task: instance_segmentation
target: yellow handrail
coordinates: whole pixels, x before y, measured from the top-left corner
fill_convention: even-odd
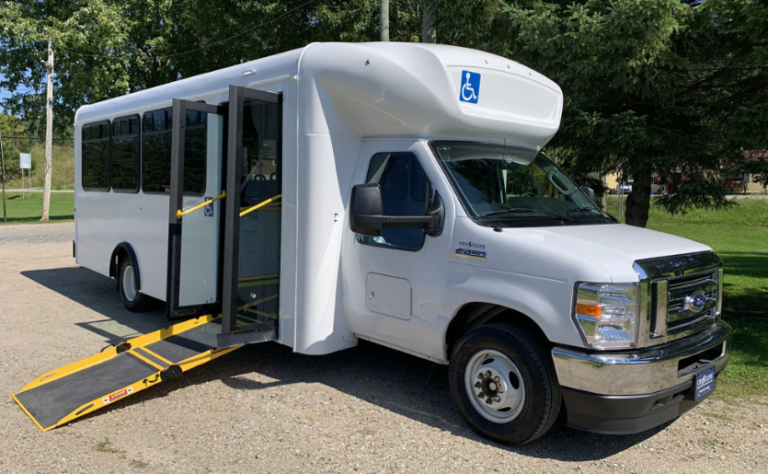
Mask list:
[[[241,212],[240,213],[240,218],[276,200],[281,198],[281,195],[277,195],[260,203]]]
[[[180,210],[177,210],[177,218],[180,219],[184,216],[193,212],[210,204],[226,197],[226,191],[224,190],[221,195],[209,200],[199,204],[189,209],[184,211]]]

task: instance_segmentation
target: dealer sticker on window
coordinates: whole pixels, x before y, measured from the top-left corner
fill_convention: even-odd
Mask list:
[[[715,368],[713,367],[697,375],[696,380],[696,385],[695,400],[697,401],[704,398],[714,391],[715,385]]]

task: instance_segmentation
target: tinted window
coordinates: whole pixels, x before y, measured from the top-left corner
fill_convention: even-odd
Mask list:
[[[168,193],[170,188],[171,139],[171,127],[164,128],[166,123],[165,116],[170,110],[144,114],[144,131],[141,138],[142,146],[142,187],[144,192],[155,193]]]
[[[207,142],[206,138],[207,134],[207,113],[195,111],[187,111],[187,116],[185,138],[184,171],[184,192],[192,194],[203,194],[205,191],[206,179]]]
[[[380,153],[372,157],[367,177],[367,183],[377,183],[381,185],[383,206],[384,215],[401,216],[423,216],[431,201],[433,194],[433,189],[421,165],[412,153]],[[408,250],[419,250],[424,242],[424,229],[416,228],[414,229],[382,229],[380,237],[357,236],[358,241],[365,244]]]
[[[81,161],[81,181],[84,189],[90,191],[108,191],[110,182],[110,144],[109,123],[104,123],[85,125],[82,132]]]
[[[139,131],[138,116],[129,118],[114,120],[113,125],[112,154],[112,188],[116,191],[137,192],[139,188]]]
[[[168,193],[170,188],[171,157],[172,149],[172,110],[168,108],[161,111],[145,113],[143,117],[142,150],[142,187],[145,192],[154,193]],[[187,115],[187,123],[185,137],[185,150],[184,193],[189,194],[203,194],[205,190],[206,176],[206,155],[207,115],[197,112],[189,111]]]

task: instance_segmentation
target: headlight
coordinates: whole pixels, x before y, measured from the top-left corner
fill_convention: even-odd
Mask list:
[[[573,312],[577,323],[586,340],[592,348],[599,349],[628,348],[635,347],[637,342],[637,319],[639,312],[638,286],[634,284],[609,284],[583,283],[576,286],[577,295]]]

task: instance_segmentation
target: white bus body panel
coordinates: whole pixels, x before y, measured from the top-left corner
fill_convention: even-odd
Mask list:
[[[83,192],[80,180],[80,131],[82,124],[170,106],[172,99],[203,100],[213,105],[226,101],[229,84],[283,93],[283,162],[282,235],[279,331],[280,342],[306,354],[324,354],[355,345],[358,336],[374,339],[435,360],[445,359],[438,343],[449,303],[445,301],[446,285],[432,285],[420,309],[415,307],[411,321],[397,320],[410,326],[397,325],[384,316],[377,324],[380,332],[374,335],[351,331],[349,325],[359,325],[365,296],[344,285],[344,274],[356,265],[345,257],[352,242],[347,213],[352,185],[364,182],[371,151],[377,141],[399,140],[418,150],[420,160],[446,203],[446,222],[465,216],[423,140],[442,139],[477,140],[526,148],[534,155],[558,130],[563,101],[561,89],[546,77],[508,59],[479,51],[439,45],[387,43],[347,44],[320,44],[239,65],[84,107],[76,115],[76,221],[77,263],[107,275],[110,255],[119,242],[129,242],[138,254],[143,293],[165,299],[167,264],[168,197],[159,195]],[[429,258],[414,253],[412,266],[427,268],[434,263],[445,269],[449,262],[453,236],[453,228],[447,225],[441,238],[426,238],[439,244]],[[481,73],[482,81],[476,105],[459,101],[463,73]]]

